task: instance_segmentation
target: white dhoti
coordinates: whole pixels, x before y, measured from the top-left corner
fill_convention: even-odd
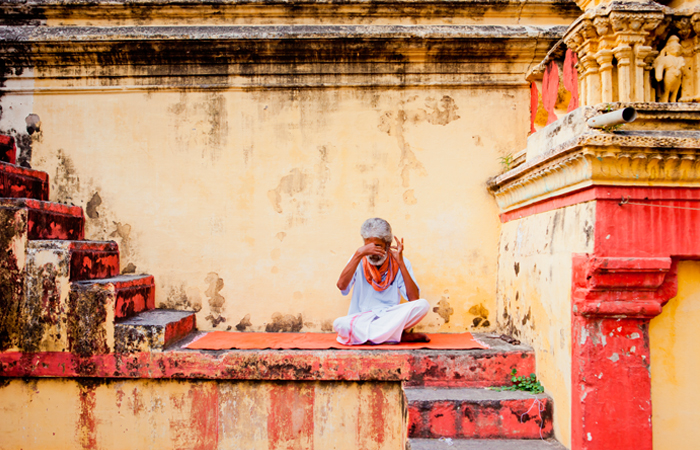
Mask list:
[[[374,344],[389,343],[399,343],[403,331],[414,326],[428,313],[430,306],[426,300],[419,299],[414,301],[400,304],[392,307],[363,312],[341,317],[335,320],[333,324],[334,330],[338,333],[337,341],[345,345],[357,345],[369,342]]]

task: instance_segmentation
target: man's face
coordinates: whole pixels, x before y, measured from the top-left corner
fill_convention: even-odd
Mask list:
[[[377,256],[373,255],[367,257],[370,263],[376,266],[381,266],[386,260],[388,256],[389,246],[385,241],[379,238],[375,237],[371,237],[364,240],[365,245],[373,244],[377,247],[382,249],[384,252],[384,256]]]

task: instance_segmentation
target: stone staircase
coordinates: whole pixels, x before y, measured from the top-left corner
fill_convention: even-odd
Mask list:
[[[496,337],[480,334],[479,339],[490,346],[490,350],[464,351],[442,351],[424,360],[429,367],[417,371],[413,378],[405,383],[404,388],[408,406],[409,426],[409,445],[411,450],[462,449],[525,450],[564,449],[552,436],[553,401],[546,393],[536,395],[519,391],[494,391],[486,387],[509,385],[511,370],[516,369],[519,375],[528,375],[535,372],[535,359],[533,350],[526,346],[509,344]],[[436,351],[417,351],[416,359],[423,353],[436,353]]]
[[[155,309],[155,283],[152,275],[119,275],[119,246],[114,242],[84,241],[84,218],[82,208],[49,202],[49,179],[46,173],[17,166],[14,138],[0,135],[0,260],[3,266],[0,270],[0,283],[12,286],[0,300],[0,350],[18,350],[24,352],[69,352],[81,357],[112,353],[125,353],[162,349],[196,329],[194,312]]]

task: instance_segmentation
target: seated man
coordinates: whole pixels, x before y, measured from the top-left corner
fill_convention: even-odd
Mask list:
[[[426,300],[419,298],[419,288],[415,281],[410,262],[403,257],[403,239],[396,238],[396,247],[390,247],[394,238],[389,223],[382,219],[375,218],[366,220],[360,229],[365,245],[357,250],[341,273],[337,285],[345,297],[354,284],[353,292],[348,315],[335,320],[333,326],[338,335],[337,339],[341,344],[356,345],[368,342],[375,344],[406,342],[428,342],[429,338],[424,333],[410,333],[406,331],[417,324],[428,312],[430,305]],[[401,296],[409,301],[400,305]]]

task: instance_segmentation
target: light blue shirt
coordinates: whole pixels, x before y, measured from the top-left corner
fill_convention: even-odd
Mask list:
[[[354,284],[355,287],[353,292],[349,309],[348,315],[356,314],[361,312],[372,311],[381,315],[381,311],[399,304],[402,296],[407,299],[406,289],[404,279],[400,270],[398,272],[394,280],[386,290],[380,292],[375,290],[366,279],[363,272],[362,261],[357,267],[349,284],[346,289],[341,291],[343,296],[347,296]],[[404,257],[404,261],[407,269],[413,281],[417,284],[410,261]]]

